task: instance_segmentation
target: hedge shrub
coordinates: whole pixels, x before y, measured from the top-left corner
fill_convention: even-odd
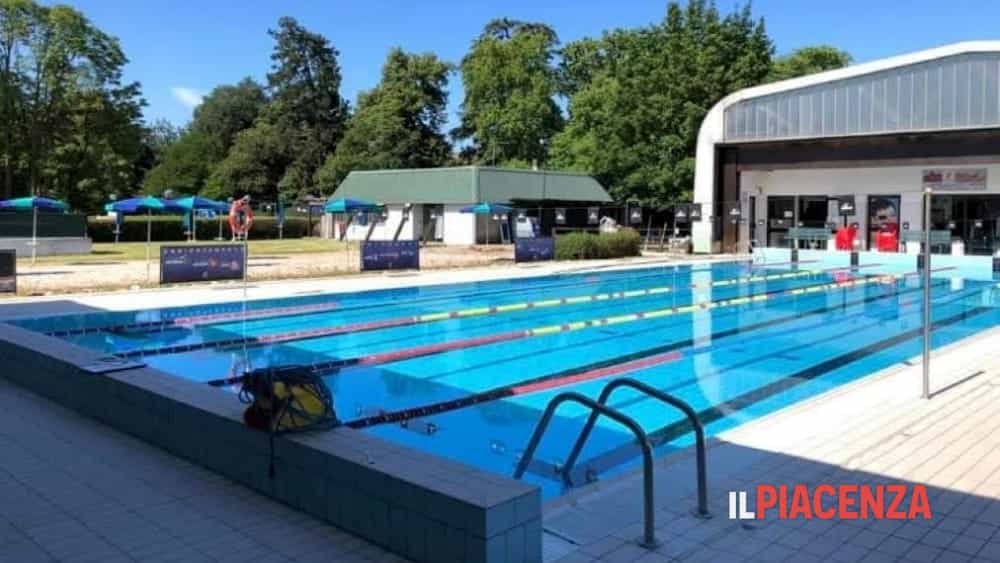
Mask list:
[[[151,223],[152,240],[156,242],[177,241],[186,240],[186,225],[179,217],[165,216],[153,216]],[[122,227],[119,242],[145,242],[147,235],[147,217],[135,215],[126,217]],[[94,242],[114,242],[115,222],[105,217],[97,218],[88,218],[88,232]],[[278,231],[276,218],[269,216],[257,216],[250,234],[250,239],[278,239]],[[283,232],[283,238],[301,238],[307,236],[308,226],[308,219],[299,217],[286,217]],[[199,219],[196,224],[198,240],[210,240],[219,236],[219,224],[217,219]],[[223,218],[222,238],[231,239],[231,234],[227,219]],[[313,222],[313,228],[318,230],[320,221],[317,217]]]
[[[641,239],[639,233],[632,229],[622,229],[616,233],[595,235],[590,233],[579,232],[558,236],[555,242],[555,251],[556,259],[564,260],[602,258],[616,258],[640,255]]]

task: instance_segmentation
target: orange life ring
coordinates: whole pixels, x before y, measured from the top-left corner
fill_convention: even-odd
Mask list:
[[[249,203],[249,198],[244,197],[233,202],[231,206],[228,219],[231,231],[234,235],[243,236],[249,232],[254,222],[254,215]]]

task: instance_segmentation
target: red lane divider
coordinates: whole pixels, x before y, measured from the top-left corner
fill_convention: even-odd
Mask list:
[[[213,323],[226,320],[259,319],[281,316],[287,316],[302,313],[311,313],[331,311],[336,309],[340,306],[335,303],[321,303],[309,305],[278,307],[242,312],[242,311],[181,317],[177,317],[171,321],[173,325],[188,327]]]
[[[347,422],[346,426],[357,429],[389,423],[398,423],[421,417],[440,414],[495,400],[553,389],[564,386],[618,375],[651,367],[678,360],[683,356],[679,351],[656,355],[612,366],[557,377],[545,376],[517,384],[495,388],[457,399],[388,412]]]
[[[371,354],[358,358],[357,365],[369,365],[393,362],[423,356],[445,352],[526,338],[534,335],[534,331],[529,330],[502,333],[493,335],[463,339],[442,343],[414,347],[390,352]]]

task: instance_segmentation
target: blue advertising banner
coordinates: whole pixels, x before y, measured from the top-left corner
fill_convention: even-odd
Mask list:
[[[419,250],[419,241],[366,241],[361,244],[361,271],[369,271],[399,269],[420,269]]]
[[[520,238],[515,241],[515,262],[527,262],[553,260],[555,255],[555,243],[553,238],[549,237],[543,238]]]
[[[16,250],[1,249],[0,252],[0,293],[16,293]]]
[[[202,245],[162,246],[160,253],[160,284],[186,282],[242,279],[244,275],[245,258],[243,244],[221,244],[219,245]]]

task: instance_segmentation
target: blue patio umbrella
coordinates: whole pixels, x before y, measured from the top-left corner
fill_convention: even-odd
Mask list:
[[[151,236],[151,219],[152,213],[184,213],[186,209],[169,200],[165,200],[149,196],[145,197],[131,198],[123,200],[113,201],[105,205],[105,211],[123,214],[140,214],[145,213],[147,217],[147,233],[146,256],[147,282],[150,274]]]
[[[472,213],[477,215],[481,215],[485,214],[489,217],[498,214],[504,214],[512,212],[513,208],[509,206],[497,203],[485,202],[474,205],[465,207],[460,209],[460,212],[465,213]],[[486,244],[489,245],[489,227],[486,228]]]
[[[217,201],[197,196],[191,196],[182,198],[170,200],[170,203],[184,209],[190,218],[190,230],[192,235],[192,239],[196,241],[196,228],[195,215],[197,210],[209,210],[218,213],[226,213],[229,209],[230,205],[224,202]]]
[[[0,200],[0,209],[7,209],[17,211],[31,210],[33,215],[32,222],[32,265],[35,264],[37,252],[37,228],[38,210],[43,209],[55,211],[65,211],[68,207],[66,203],[61,201],[43,197],[33,196],[6,200]]]

